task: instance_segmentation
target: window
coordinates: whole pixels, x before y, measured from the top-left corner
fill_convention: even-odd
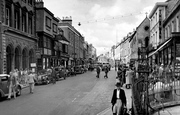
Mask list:
[[[57,25],[55,24],[53,24],[53,32],[57,32]]]
[[[19,29],[20,29],[20,15],[19,10],[15,10],[14,13],[15,11],[14,16],[14,28]]]
[[[51,28],[51,19],[50,18],[46,16],[46,26],[50,28]]]
[[[31,34],[32,34],[32,16],[29,16],[28,21],[28,33]]]
[[[26,32],[26,16],[24,12],[22,15],[22,31]]]
[[[9,26],[12,24],[10,24],[11,16],[11,8],[10,7],[6,7],[6,13],[5,17],[6,15],[5,20],[5,24]]]
[[[179,32],[179,17],[177,15],[176,22],[176,32]]]
[[[174,32],[174,21],[172,21],[171,27],[172,31],[170,32]]]
[[[51,48],[51,41],[48,37],[44,37],[43,44],[44,44],[44,48],[52,49]]]
[[[44,36],[43,43],[44,48],[47,47],[47,38],[45,37]]]
[[[149,30],[149,26],[145,26],[144,28],[146,32],[147,31]]]

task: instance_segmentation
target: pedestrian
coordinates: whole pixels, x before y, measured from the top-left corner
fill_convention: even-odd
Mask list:
[[[33,94],[34,86],[34,81],[36,78],[35,79],[35,74],[31,71],[29,71],[28,80],[30,91],[31,94]]]
[[[99,78],[100,76],[100,70],[101,72],[99,64],[96,69],[97,75],[96,77]]]
[[[126,75],[126,88],[130,88],[132,84],[133,73],[134,73],[130,67],[129,68],[128,70],[127,68]]]
[[[121,89],[122,84],[119,82],[117,84],[116,82],[116,87],[118,87],[114,89],[111,101],[112,105],[112,109],[113,115],[122,115],[124,107],[125,109],[126,107],[126,102],[127,104],[125,92],[123,89]]]
[[[15,74],[17,74],[15,72],[17,71],[13,70],[10,72],[10,76],[8,80],[9,85],[9,89],[8,100],[12,99],[11,98],[11,94],[13,91],[14,100],[16,97],[16,91],[15,91],[17,84],[17,79]]]
[[[56,72],[54,67],[52,67],[52,71],[51,75],[52,79],[52,83],[55,84],[56,82]]]
[[[106,64],[105,68],[104,72],[105,70],[105,74],[104,78],[108,78],[108,75],[109,69]]]

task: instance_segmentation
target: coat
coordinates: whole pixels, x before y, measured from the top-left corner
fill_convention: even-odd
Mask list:
[[[125,91],[122,89],[120,89],[120,96],[119,96],[122,102],[122,104],[126,106],[127,101],[126,100]],[[117,96],[117,89],[114,89],[113,94],[111,101],[112,105],[114,106],[116,102],[117,98],[116,94]]]

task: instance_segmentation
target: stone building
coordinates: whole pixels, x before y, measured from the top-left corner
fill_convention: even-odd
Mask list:
[[[134,33],[133,33],[131,38],[129,42],[130,42],[130,50],[131,54],[130,55],[130,59],[136,59],[134,60],[138,59],[138,52],[139,48],[147,48],[149,44],[150,27],[150,22],[147,16],[136,29]]]
[[[52,67],[55,67],[61,65],[66,66],[66,64],[64,61],[64,56],[66,61],[67,60],[68,60],[67,49],[67,45],[69,41],[64,37],[64,33],[62,29],[57,27],[59,26],[58,25],[59,19],[54,17],[54,14],[44,7],[44,2],[41,0],[37,0],[36,3],[36,31],[38,38],[38,50],[40,51],[40,55],[37,60],[38,70],[45,69]]]
[[[23,70],[27,68],[29,69],[31,68],[31,64],[36,63],[35,52],[35,51],[37,47],[37,39],[35,35],[35,1],[33,0],[0,0],[0,21],[2,26],[0,40],[2,44],[0,45],[1,49],[1,60],[0,69],[1,67],[0,73],[8,73],[8,75],[10,71],[15,68],[19,69],[23,69]]]
[[[70,17],[62,17],[64,18],[60,21],[58,26],[64,31],[64,35],[67,39],[69,41],[68,50],[69,59],[67,61],[68,65],[77,65],[82,64],[83,55],[83,51],[84,37],[80,34],[81,33],[77,31],[76,28],[75,29],[72,25],[72,18]]]

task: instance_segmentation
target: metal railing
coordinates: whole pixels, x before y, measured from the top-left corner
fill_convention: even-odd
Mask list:
[[[150,115],[154,113],[154,112],[158,112],[158,111],[167,107],[176,105],[180,104],[180,76],[172,77],[174,75],[171,73],[163,73],[160,77],[157,73],[152,76],[149,75],[144,73],[138,75],[138,79],[137,76],[134,76],[132,81],[133,81],[132,93],[133,103],[134,114],[137,115]]]

